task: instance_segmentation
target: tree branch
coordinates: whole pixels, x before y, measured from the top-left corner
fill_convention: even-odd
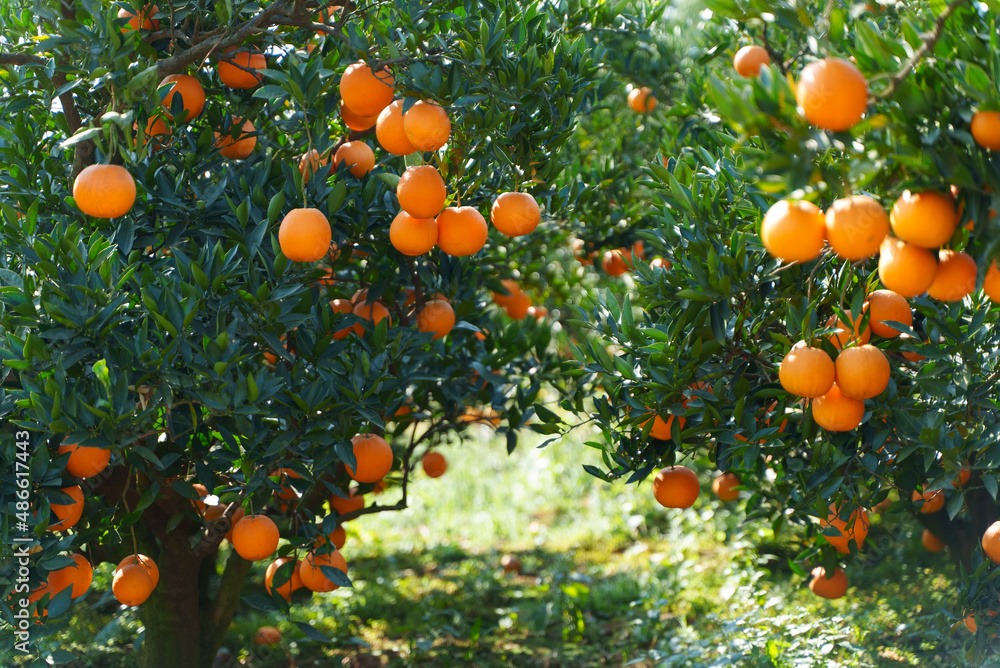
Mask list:
[[[159,62],[157,67],[158,73],[162,76],[181,72],[191,64],[205,59],[215,50],[223,50],[240,44],[255,31],[273,24],[275,19],[289,6],[289,0],[276,0],[260,13],[246,21],[228,36],[215,39],[206,39],[189,48]]]
[[[767,23],[765,22],[762,32],[762,37],[763,47],[769,55],[773,64],[775,65],[782,74],[786,73],[786,67],[783,54],[777,51],[770,43],[768,37]]]
[[[48,59],[29,54],[11,53],[0,53],[0,65],[43,65],[47,63]]]
[[[233,550],[229,554],[223,571],[210,615],[211,621],[207,631],[203,635],[203,646],[204,656],[214,657],[225,636],[239,605],[241,594],[251,567],[253,563],[242,558]]]
[[[944,25],[957,8],[968,0],[953,0],[946,8],[938,18],[932,31],[924,37],[922,45],[904,65],[904,66],[891,77],[888,87],[875,97],[884,99],[892,96],[896,89],[915,68],[919,63],[933,48],[943,33]]]

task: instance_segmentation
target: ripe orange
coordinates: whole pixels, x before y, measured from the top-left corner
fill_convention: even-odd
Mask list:
[[[419,331],[433,333],[433,339],[439,339],[448,335],[455,325],[456,319],[454,311],[449,302],[443,299],[434,299],[427,302],[417,316],[417,327]]]
[[[112,586],[114,596],[122,604],[128,606],[137,606],[145,602],[154,588],[151,576],[146,568],[140,564],[127,564],[115,570]]]
[[[814,204],[804,201],[782,200],[772,205],[767,211],[761,224],[760,235],[762,243],[770,255],[785,262],[808,262],[818,257],[824,245],[826,225],[822,211]]]
[[[336,314],[346,314],[353,313],[354,305],[349,301],[345,299],[334,299],[329,302],[332,311]],[[353,330],[353,326],[348,326],[335,331],[332,336],[334,340],[342,340],[348,336]]]
[[[426,475],[431,478],[437,478],[442,476],[446,471],[448,466],[446,458],[440,453],[436,451],[429,451],[424,454],[421,460],[422,467]]]
[[[821,397],[831,389],[835,380],[835,365],[826,352],[821,349],[808,346],[805,341],[800,341],[786,354],[779,367],[779,381],[785,390],[800,397],[813,398]]]
[[[346,574],[348,569],[346,561],[339,550],[328,553],[322,553],[310,552],[302,562],[299,571],[302,584],[313,592],[328,592],[336,590],[340,586],[333,583],[322,571],[322,567],[335,568]]]
[[[48,531],[63,531],[76,525],[81,518],[84,507],[84,497],[82,489],[78,484],[77,486],[63,487],[60,491],[70,496],[72,501],[68,503],[50,503],[50,507],[51,513],[59,520],[48,527]]]
[[[650,428],[649,436],[661,440],[668,440],[671,438],[672,426],[675,416],[672,414],[668,414],[665,420],[661,415],[654,415],[652,419],[653,423]],[[686,421],[686,417],[680,416],[678,422],[680,430],[684,428]],[[648,419],[639,425],[644,428],[649,421]]]
[[[383,149],[395,155],[409,155],[417,150],[410,142],[405,133],[402,109],[404,100],[395,100],[378,114],[376,125],[376,138]]]
[[[748,45],[739,49],[734,57],[734,68],[739,75],[745,78],[750,78],[758,76],[763,65],[768,65],[772,62],[766,49],[757,45]]]
[[[290,480],[301,480],[302,476],[293,469],[285,467],[281,467],[269,473],[268,478],[277,478],[277,482],[280,486],[280,490],[274,493],[277,499],[285,501],[294,501],[300,499],[300,492],[291,484]]]
[[[585,252],[586,241],[578,238],[574,238],[571,243],[571,247],[573,251],[574,256],[581,265],[588,266],[593,264],[593,257],[597,254],[593,251],[589,253]]]
[[[983,292],[995,303],[1000,303],[1000,271],[995,260],[994,260],[986,272],[983,283]]]
[[[541,213],[535,198],[528,193],[514,192],[500,194],[494,202],[491,209],[491,222],[502,233],[511,237],[516,237],[531,233],[538,225],[541,219]]]
[[[384,68],[376,74],[367,63],[359,61],[348,66],[341,77],[340,84],[340,93],[343,104],[357,114],[364,116],[376,116],[393,101],[394,89],[394,78],[388,68]]]
[[[110,449],[98,447],[83,446],[73,443],[64,443],[58,447],[58,454],[70,453],[65,469],[72,475],[79,478],[87,478],[96,475],[105,469],[110,461],[111,453]]]
[[[138,564],[145,568],[149,574],[152,582],[153,588],[155,588],[159,581],[159,572],[158,567],[154,560],[145,555],[139,554],[133,554],[125,557],[117,564],[116,569],[120,569],[129,564]]]
[[[864,330],[860,329],[864,317],[855,318],[849,309],[843,312],[848,321],[846,322],[837,316],[831,316],[825,324],[829,328],[834,328],[834,332],[829,337],[829,341],[836,349],[840,350],[851,344],[866,344],[870,339],[870,328],[866,326]]]
[[[339,20],[341,17],[341,13],[344,7],[337,5],[332,5],[320,9],[315,15],[314,21],[318,23],[332,23],[334,19]],[[317,35],[322,36],[326,34],[325,31],[317,31]],[[335,2],[340,0],[332,0]]]
[[[532,304],[530,296],[526,294],[515,280],[511,279],[504,279],[501,283],[509,294],[505,295],[494,292],[493,299],[496,304],[504,309],[511,318],[518,320],[525,318],[528,314],[528,310]]]
[[[297,562],[293,557],[281,557],[271,562],[268,566],[265,573],[265,588],[268,594],[271,595],[274,577],[279,569],[286,564],[291,563],[291,573],[283,584],[277,586],[274,590],[286,600],[290,600],[293,592],[303,586],[299,573],[300,566],[301,562]]]
[[[346,498],[331,494],[328,500],[331,507],[338,515],[343,515],[363,509],[365,506],[364,496],[358,492],[356,487],[352,487],[348,492],[348,497]]]
[[[847,60],[836,58],[826,58],[809,64],[802,70],[797,86],[797,103],[808,122],[820,128],[833,131],[844,131],[858,123],[866,111],[868,94],[866,79],[854,64]]]
[[[1000,150],[1000,112],[996,111],[979,111],[973,114],[970,128],[974,139],[980,146],[989,150]]]
[[[71,598],[78,598],[86,593],[93,581],[93,567],[82,554],[72,554],[71,557],[74,563],[49,573],[47,582],[49,589],[54,596],[67,587],[71,588]]]
[[[965,486],[970,480],[972,473],[971,467],[963,466],[959,471],[955,478],[952,482],[952,486],[957,488]]]
[[[438,236],[438,226],[435,218],[415,218],[405,211],[400,211],[392,221],[389,231],[390,241],[397,250],[407,256],[417,256],[428,252],[436,245]]]
[[[843,395],[838,385],[834,383],[830,390],[824,395],[813,400],[812,405],[813,418],[820,427],[829,431],[839,432],[853,430],[861,423],[865,410],[863,401]]]
[[[232,542],[233,530],[235,526],[245,515],[245,511],[243,507],[237,507],[230,517],[230,527],[225,536],[225,539]]]
[[[901,351],[901,353],[906,360],[916,363],[926,360],[925,356],[917,352],[906,350]],[[900,341],[907,342],[913,341],[916,345],[920,343],[920,341],[914,339],[907,334],[900,334]]]
[[[330,249],[332,238],[332,231],[328,220],[322,212],[314,208],[298,208],[290,211],[283,219],[279,227],[278,238],[282,253],[291,261],[304,262],[314,262],[326,256]]]
[[[654,269],[658,269],[669,270],[673,264],[669,261],[661,257],[655,257],[650,262],[650,267]]]
[[[348,475],[359,482],[366,483],[374,483],[382,479],[391,470],[394,458],[392,449],[385,439],[375,434],[357,434],[352,439],[353,452],[355,457],[357,466],[356,470],[349,465],[345,465]]]
[[[158,113],[148,118],[145,127],[144,135],[136,138],[140,145],[144,145],[151,142],[155,151],[161,148],[166,144],[165,139],[161,138],[170,136],[170,131],[161,115]],[[139,126],[134,125],[135,129]]]
[[[863,508],[855,508],[849,515],[847,520],[841,519],[839,510],[835,504],[830,504],[829,509],[829,514],[826,519],[821,519],[820,524],[824,529],[831,527],[835,528],[840,534],[832,536],[823,534],[823,538],[832,545],[840,554],[850,554],[850,541],[854,542],[858,550],[861,550],[869,531],[870,523],[867,513]]]
[[[150,30],[154,31],[159,29],[160,23],[158,19],[152,18],[159,12],[158,8],[155,4],[144,6],[135,14],[123,7],[119,9],[117,16],[120,19],[127,19],[120,28],[123,33],[129,30]]]
[[[347,127],[356,132],[363,132],[375,127],[378,117],[377,115],[369,116],[363,116],[356,113],[345,105],[341,104],[339,109],[341,117]]]
[[[607,275],[611,276],[619,276],[628,272],[629,268],[626,256],[627,252],[625,248],[607,250],[603,255],[602,260],[602,268]]]
[[[897,238],[924,248],[933,249],[945,244],[952,236],[959,222],[959,217],[954,198],[950,194],[932,191],[914,192],[907,190],[894,202],[890,215],[891,228]]]
[[[939,489],[937,490],[925,490],[922,492],[914,491],[911,496],[911,500],[918,509],[921,514],[933,514],[943,509],[945,502],[945,496],[943,491]]]
[[[432,218],[438,215],[444,207],[447,194],[445,183],[437,169],[429,165],[411,166],[404,171],[397,185],[397,197],[401,208],[415,218]]]
[[[906,298],[891,290],[883,290],[872,291],[868,296],[866,302],[870,318],[869,323],[870,329],[876,334],[885,338],[893,338],[899,336],[900,332],[888,324],[887,321],[897,322],[912,327],[912,312]]]
[[[946,548],[945,544],[934,534],[929,529],[924,529],[921,538],[922,545],[930,552],[935,553],[940,552]]]
[[[657,106],[658,102],[656,97],[652,95],[652,89],[648,87],[638,87],[632,89],[628,95],[628,104],[631,109],[638,113],[646,113],[652,111]]]
[[[893,237],[886,237],[881,246],[878,269],[880,280],[885,287],[898,293],[904,297],[914,297],[924,293],[933,282],[938,265],[932,253],[926,249]]]
[[[282,637],[281,631],[272,626],[263,626],[256,631],[254,637],[254,643],[257,645],[267,646],[277,644],[281,641]]]
[[[113,218],[125,215],[131,210],[136,198],[136,187],[134,179],[125,168],[117,165],[94,164],[84,168],[73,182],[73,196],[77,206],[86,214],[99,218]]]
[[[217,70],[220,81],[225,85],[234,89],[247,89],[257,87],[263,80],[263,76],[259,71],[267,68],[265,55],[260,52],[246,50],[227,55],[218,63]]]
[[[368,144],[361,140],[342,143],[333,156],[333,168],[339,166],[342,162],[346,164],[351,174],[357,178],[364,176],[374,168],[375,162],[374,152]]]
[[[329,162],[329,156],[322,156],[316,149],[312,149],[302,155],[299,161],[299,170],[303,178],[303,183],[307,183],[312,175],[318,173],[322,167],[326,166]]]
[[[829,599],[835,599],[843,597],[846,593],[848,588],[848,582],[846,574],[841,568],[837,568],[832,575],[828,576],[824,567],[815,567],[812,572],[812,578],[809,584],[809,589],[818,596]]]
[[[169,119],[181,122],[189,122],[201,114],[205,104],[205,92],[197,77],[185,74],[174,74],[166,76],[159,84],[164,115]],[[179,97],[181,108],[179,117],[175,118],[172,112],[175,97]]]
[[[352,310],[354,314],[364,321],[368,321],[372,327],[376,326],[384,319],[388,319],[387,325],[391,325],[391,319],[387,308],[380,301],[375,301],[369,304],[363,300],[355,304]],[[364,322],[358,322],[353,325],[352,331],[360,337],[365,335],[365,326]]]
[[[977,278],[977,266],[975,261],[968,253],[945,249],[939,251],[938,256],[939,261],[933,282],[927,289],[928,296],[938,300],[948,302],[960,301],[975,290]]]
[[[737,499],[739,495],[738,487],[742,484],[738,476],[732,473],[727,472],[721,474],[714,479],[712,483],[712,492],[722,501],[727,502],[732,501]]]
[[[835,361],[836,381],[842,393],[847,397],[863,400],[877,396],[887,389],[890,377],[890,367],[888,359],[880,349],[870,343],[842,350]]]
[[[991,560],[994,564],[1000,565],[1000,521],[996,521],[987,528],[981,540],[981,543],[985,556]]]
[[[232,543],[235,550],[243,558],[249,561],[261,560],[270,556],[277,549],[279,538],[279,532],[275,523],[267,515],[246,515],[233,527]]]
[[[484,247],[488,237],[488,226],[485,219],[477,209],[468,206],[446,208],[437,216],[438,236],[437,244],[444,253],[456,257],[470,256],[476,253]]]
[[[318,536],[314,542],[314,547],[320,547],[328,542],[329,542],[338,550],[342,549],[346,541],[346,531],[343,525],[339,525],[328,534]]]
[[[410,144],[419,151],[437,151],[447,143],[450,137],[451,125],[447,112],[434,101],[419,101],[403,114],[403,126],[404,132]]]
[[[978,630],[978,626],[975,617],[974,613],[969,612],[964,618],[963,623],[964,625],[971,634],[976,634]]]
[[[826,212],[826,236],[833,251],[840,257],[851,260],[859,260],[869,258],[876,255],[884,238],[888,235],[890,228],[889,218],[882,206],[874,199],[865,195],[857,195],[835,200]]]
[[[656,499],[662,506],[670,508],[687,508],[693,505],[700,491],[700,485],[696,474],[689,468],[682,466],[673,466],[662,469],[653,480],[653,492]]]
[[[221,155],[230,159],[241,160],[250,156],[257,144],[257,139],[254,126],[251,121],[234,117],[231,125],[238,125],[242,119],[242,125],[237,138],[234,140],[231,127],[224,128],[222,133],[214,132],[215,146]]]

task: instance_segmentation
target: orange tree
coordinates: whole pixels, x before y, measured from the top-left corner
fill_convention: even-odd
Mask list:
[[[561,235],[557,222],[573,191],[555,182],[565,163],[557,158],[578,113],[592,99],[595,69],[585,32],[630,24],[617,7],[589,8],[586,3],[441,2],[427,3],[350,2],[339,8],[301,0],[260,3],[177,0],[141,6],[75,1],[5,4],[0,13],[0,59],[4,120],[0,125],[0,260],[4,377],[0,409],[5,421],[3,470],[3,616],[29,651],[55,648],[70,605],[85,605],[93,565],[115,563],[113,598],[137,609],[143,625],[139,663],[146,666],[209,665],[240,602],[270,610],[288,609],[288,600],[349,585],[341,523],[363,514],[405,508],[407,483],[424,454],[482,419],[497,425],[513,449],[519,431],[539,412],[542,386],[564,387],[543,307],[530,310],[532,287],[545,285],[547,239]],[[240,596],[257,560],[271,596]],[[436,478],[447,464],[434,456],[423,467]],[[559,279],[562,295],[572,291],[572,277]]]
[[[690,476],[677,467],[695,462],[730,474],[712,485],[721,498],[734,499],[742,482],[748,516],[770,518],[776,530],[793,526],[805,539],[800,560],[837,575],[813,580],[813,591],[831,598],[845,593],[850,566],[877,512],[909,514],[924,527],[930,549],[945,545],[963,570],[963,611],[997,610],[996,532],[986,530],[998,517],[998,344],[997,199],[1000,192],[1000,70],[995,3],[787,3],[715,0],[703,7],[672,8],[646,37],[625,36],[607,73],[619,82],[617,95],[583,122],[579,159],[617,200],[593,198],[594,217],[576,230],[596,255],[645,239],[645,262],[633,255],[628,277],[604,279],[611,288],[593,310],[581,309],[575,322],[598,337],[575,347],[577,377],[595,389],[591,417],[604,431],[604,467],[591,469],[599,478],[638,481],[656,474],[653,491],[664,506],[687,506],[693,500]],[[660,104],[628,104],[646,94],[629,94],[627,86],[649,88]],[[977,615],[983,643],[995,618]]]

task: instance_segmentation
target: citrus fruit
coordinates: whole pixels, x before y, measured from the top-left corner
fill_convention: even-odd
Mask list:
[[[131,210],[136,198],[136,184],[130,173],[123,166],[96,164],[85,168],[79,173],[74,181],[72,190],[75,203],[84,213],[97,218],[113,218],[125,215]]]
[[[827,58],[810,63],[801,71],[797,86],[797,103],[808,122],[822,129],[834,131],[845,131],[861,121],[867,107],[868,92],[866,79],[854,64],[841,58]]]
[[[826,230],[825,218],[819,208],[811,202],[783,200],[772,205],[767,211],[761,224],[760,237],[765,248],[773,257],[786,262],[805,262],[817,259],[824,245]]]

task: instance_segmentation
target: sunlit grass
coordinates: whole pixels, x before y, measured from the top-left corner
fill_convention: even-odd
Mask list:
[[[745,521],[740,505],[716,502],[707,487],[694,510],[663,510],[652,499],[650,485],[608,485],[587,475],[581,464],[599,464],[598,453],[570,441],[539,450],[529,436],[511,456],[485,428],[446,448],[449,472],[434,481],[417,472],[410,490],[411,508],[352,521],[344,551],[355,587],[310,599],[298,593],[290,619],[243,607],[224,643],[239,665],[263,668],[340,665],[439,666],[546,666],[787,667],[966,666],[972,638],[951,614],[961,606],[947,555],[923,552],[915,523],[904,515],[882,517],[873,525],[869,548],[847,565],[852,587],[847,598],[830,602],[815,597],[785,563],[797,551],[794,537],[772,534],[769,525]],[[117,622],[106,609],[77,611],[64,646],[93,660],[88,666],[127,666],[134,656],[128,647],[140,629],[133,612]],[[253,634],[261,625],[277,625],[285,635],[281,645],[270,649],[253,646]],[[499,563],[506,552],[519,557],[522,572],[505,574]],[[331,643],[309,640],[294,623],[309,623]],[[96,633],[113,649],[87,650]],[[260,593],[261,566],[245,592]],[[399,491],[390,489],[379,502],[394,503]],[[97,581],[106,585],[107,573],[100,571]]]

